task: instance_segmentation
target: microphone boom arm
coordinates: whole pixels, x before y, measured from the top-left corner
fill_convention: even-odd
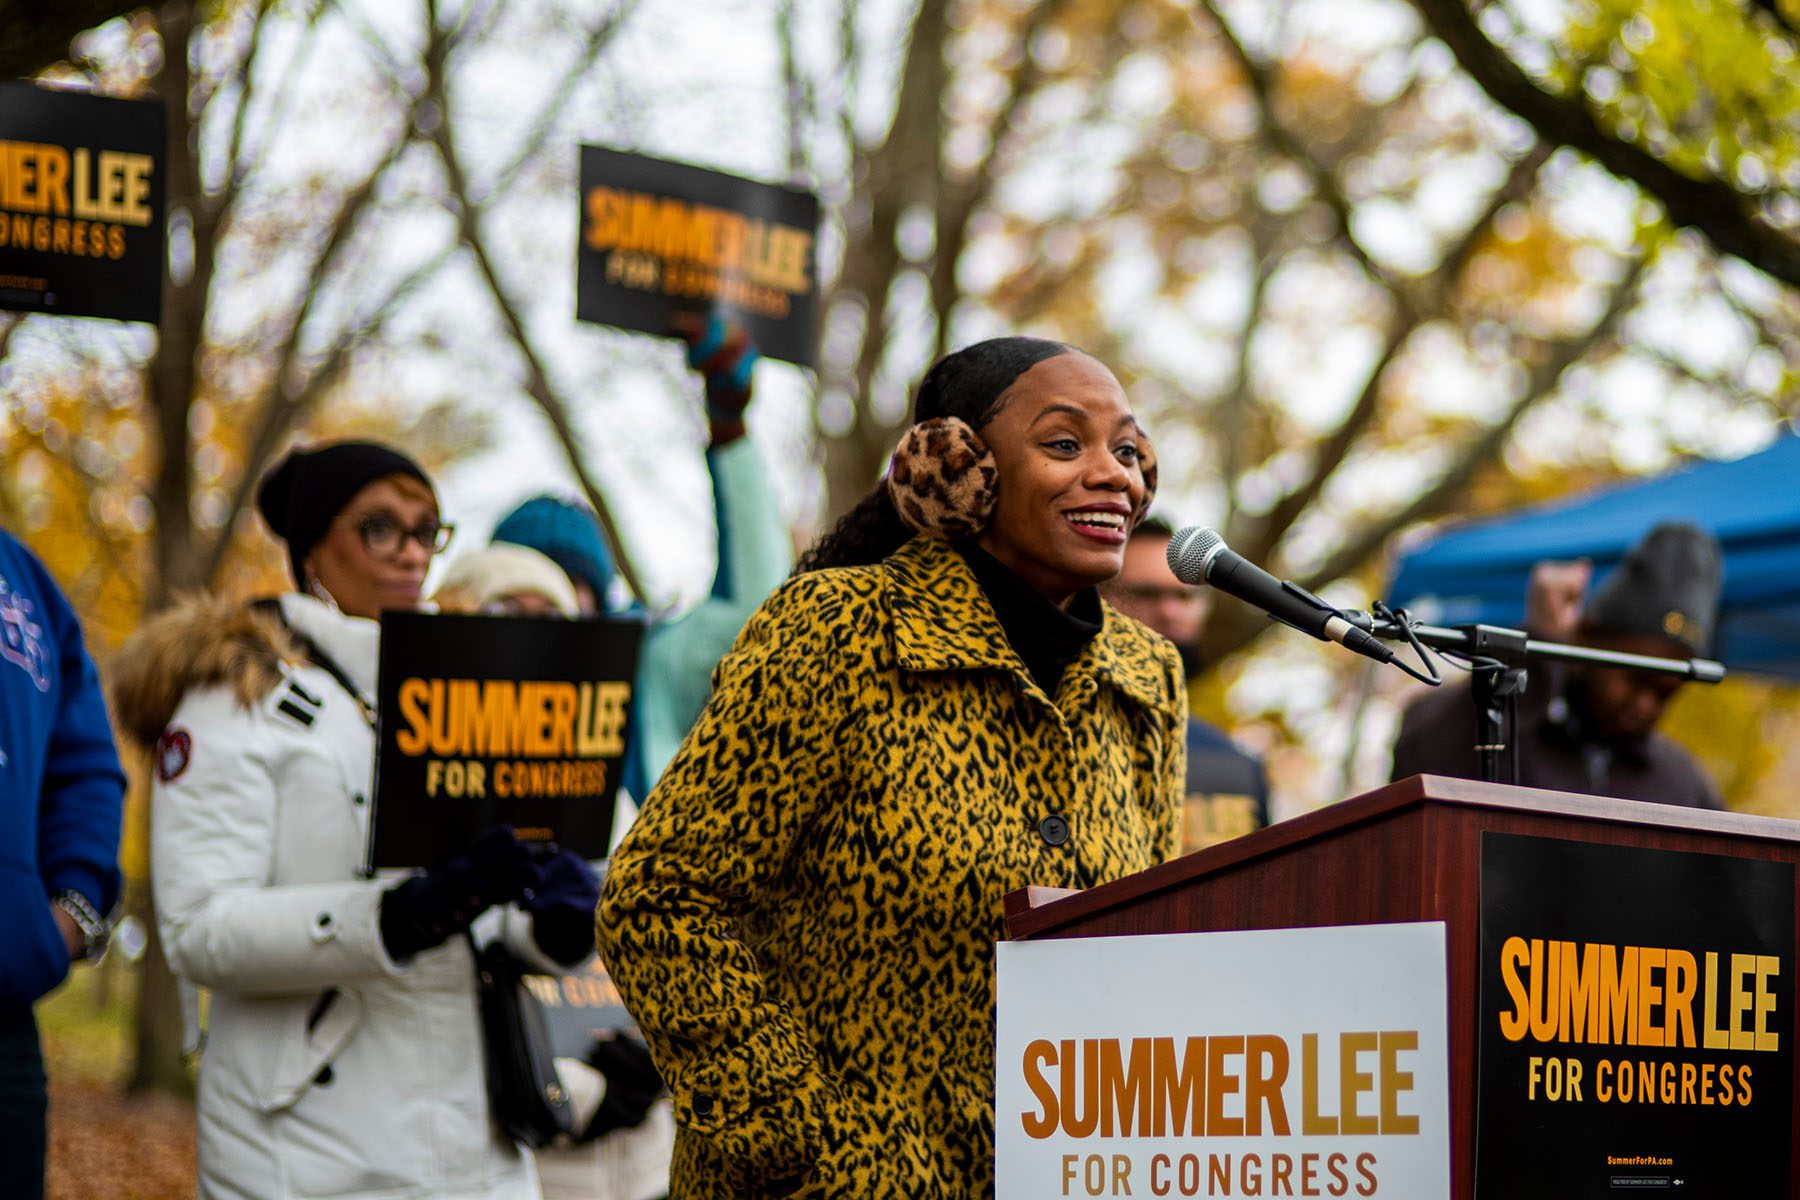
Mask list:
[[[1516,782],[1519,775],[1519,749],[1516,733],[1518,696],[1525,691],[1529,659],[1572,662],[1674,676],[1714,685],[1727,675],[1723,664],[1711,659],[1678,659],[1623,653],[1532,638],[1522,630],[1477,624],[1452,628],[1411,622],[1404,610],[1393,612],[1377,604],[1377,619],[1370,623],[1369,634],[1387,640],[1397,640],[1471,660],[1471,693],[1477,716],[1476,750],[1483,780],[1494,782]],[[1502,780],[1501,755],[1506,754],[1510,778]]]

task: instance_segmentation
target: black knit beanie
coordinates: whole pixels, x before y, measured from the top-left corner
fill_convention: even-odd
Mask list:
[[[367,484],[388,476],[406,475],[433,489],[431,481],[412,459],[389,447],[373,442],[344,441],[291,451],[263,478],[257,493],[257,507],[274,534],[287,545],[291,572],[297,586],[304,586],[303,562],[314,546],[320,541],[345,505]]]

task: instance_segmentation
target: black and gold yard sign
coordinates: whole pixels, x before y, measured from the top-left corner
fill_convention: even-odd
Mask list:
[[[491,824],[510,823],[523,840],[554,843],[596,859],[608,853],[615,795],[626,745],[641,624],[627,621],[389,613],[383,614],[377,698],[379,732],[371,863],[372,868],[433,866]]]
[[[817,198],[804,191],[761,183],[683,164],[584,145],[580,165],[581,214],[577,280],[577,318],[582,320],[661,335],[672,334],[678,311],[715,311],[739,320],[762,353],[805,366],[814,365],[817,333]]]
[[[45,88],[21,80],[0,82],[0,309],[151,322],[159,320],[165,250],[164,111],[161,101],[123,100]]]
[[[1795,874],[1790,863],[1490,833],[1482,841],[1479,1064],[1475,1194],[1479,1200],[1519,1197],[1597,1198],[1646,1191],[1694,1199],[1790,1196],[1794,1068]]]

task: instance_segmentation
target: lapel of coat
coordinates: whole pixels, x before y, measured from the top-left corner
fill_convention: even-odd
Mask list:
[[[1010,645],[988,599],[961,555],[938,539],[918,535],[885,560],[898,666],[914,672],[992,669],[1012,671],[1026,691],[1048,701]],[[1103,627],[1066,672],[1062,692],[1071,705],[1084,703],[1098,682],[1105,682],[1140,705],[1153,710],[1167,710],[1180,702],[1170,695],[1150,635],[1103,604]]]
[[[888,581],[897,661],[901,669],[914,672],[986,669],[1013,670],[1028,679],[1022,660],[1014,653],[987,597],[961,555],[944,542],[925,536],[916,536],[883,562]]]
[[[1109,605],[1102,603],[1103,623],[1101,633],[1090,642],[1069,670],[1073,680],[1095,679],[1104,682],[1146,709],[1164,713],[1180,709],[1182,698],[1170,689],[1156,638],[1140,625],[1122,616]],[[1071,696],[1072,702],[1082,702]]]

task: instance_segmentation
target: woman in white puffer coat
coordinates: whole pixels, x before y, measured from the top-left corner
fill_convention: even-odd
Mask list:
[[[199,1082],[198,1129],[201,1197],[534,1200],[539,1189],[530,1162],[489,1119],[474,965],[463,933],[481,916],[522,960],[552,970],[581,962],[592,950],[593,876],[574,854],[543,856],[497,826],[443,865],[406,877],[371,879],[364,872],[375,744],[372,719],[380,610],[417,608],[427,565],[447,538],[428,479],[396,451],[366,443],[340,443],[291,455],[263,483],[258,506],[287,547],[300,591],[263,605],[192,601],[150,622],[122,651],[115,674],[114,701],[131,736],[154,747],[152,875],[162,945],[178,977],[213,996]]]

